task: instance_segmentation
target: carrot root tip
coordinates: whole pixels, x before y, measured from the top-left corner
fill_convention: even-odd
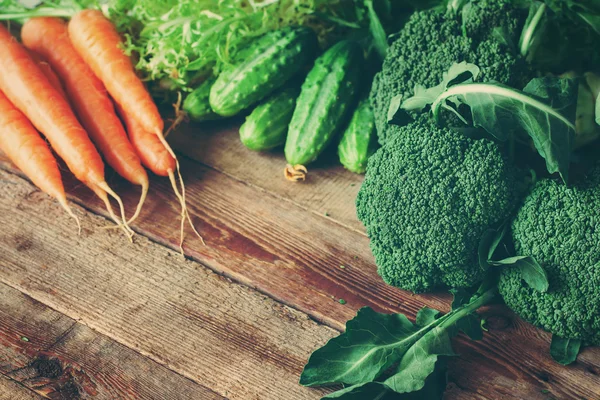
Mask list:
[[[148,193],[149,187],[149,183],[150,182],[146,181],[141,185],[142,187],[142,193],[141,193],[139,201],[134,214],[126,223],[130,224],[138,218],[141,212],[141,210],[146,199]]]
[[[71,217],[75,220],[78,228],[78,236],[81,236],[82,229],[81,224],[79,219],[74,213],[71,208],[68,204],[66,200],[67,199],[60,199],[59,201],[61,205],[65,210],[68,214]]]

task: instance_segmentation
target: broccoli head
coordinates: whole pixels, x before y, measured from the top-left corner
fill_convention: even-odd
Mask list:
[[[481,69],[480,79],[484,81],[494,80],[521,89],[533,76],[533,72],[524,58],[517,54],[517,49],[521,31],[527,17],[527,10],[513,5],[513,0],[482,0],[470,2],[460,13],[445,12],[439,9],[415,12],[400,32],[394,36],[394,41],[389,49],[381,71],[376,76],[373,83],[370,99],[375,115],[379,140],[382,145],[389,136],[398,134],[398,127],[386,124],[390,100],[397,95],[411,97],[417,84],[427,87],[432,87],[440,83],[444,74],[453,64],[465,61],[478,65]]]
[[[590,344],[600,345],[600,217],[598,213],[600,201],[600,166],[593,170],[585,181],[571,188],[551,180],[542,180],[537,183],[519,211],[512,225],[512,235],[517,253],[534,257],[546,271],[550,285],[547,293],[536,292],[524,283],[518,271],[510,268],[503,270],[498,288],[508,306],[527,321],[563,338],[580,339]]]
[[[365,179],[357,198],[357,213],[366,228],[379,273],[388,284],[416,292],[424,292],[439,286],[469,287],[481,280],[486,272],[478,266],[477,249],[483,233],[495,224],[508,218],[519,202],[518,173],[504,157],[498,145],[487,139],[475,140],[453,131],[432,125],[424,116],[403,128],[370,158]]]

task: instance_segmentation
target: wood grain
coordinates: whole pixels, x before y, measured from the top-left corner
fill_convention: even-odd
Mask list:
[[[319,325],[305,315],[215,274],[196,263],[182,260],[177,254],[140,236],[134,245],[127,244],[120,232],[101,230],[107,221],[77,208],[85,229],[77,238],[72,221],[64,217],[58,206],[23,180],[1,173],[0,178],[14,183],[0,186],[0,224],[5,227],[0,233],[0,252],[2,260],[1,280],[62,313],[211,389],[222,396],[233,399],[316,399],[324,392],[298,386],[299,374],[310,352],[335,334],[332,329]]]
[[[27,296],[4,284],[0,284],[0,377],[4,375],[19,383],[5,384],[7,393],[28,393],[26,387],[50,399],[81,399],[85,398],[104,399],[162,399],[166,400],[189,399],[223,400],[224,398],[194,382],[179,375],[126,347]],[[2,380],[0,380],[0,399],[2,399]],[[32,395],[24,398],[39,398]]]
[[[196,223],[205,237],[207,247],[191,239],[186,242],[186,253],[216,271],[307,313],[313,318],[341,330],[346,320],[352,317],[359,307],[369,305],[379,310],[406,313],[413,316],[422,305],[448,310],[449,298],[445,295],[416,296],[384,285],[376,272],[365,235],[353,229],[347,229],[333,217],[326,217],[284,198],[280,193],[271,193],[257,185],[249,184],[187,160],[181,159],[188,188],[188,201]],[[548,390],[557,398],[583,398],[594,399],[600,387],[598,368],[600,357],[597,349],[589,349],[584,352],[575,366],[565,368],[553,363],[548,356],[548,336],[517,319],[503,307],[494,307],[489,319],[496,322],[484,341],[475,343],[462,339],[458,341],[457,350],[462,356],[452,361],[450,377],[452,381],[449,397],[464,399],[476,398],[503,399],[545,398],[541,390]],[[178,206],[165,180],[152,179],[153,190],[147,208],[134,229],[158,242],[175,249],[178,242],[177,229]],[[75,195],[74,199],[96,213],[103,209],[87,191],[67,180],[69,191]],[[137,193],[116,179],[110,183],[119,189],[130,210],[136,205]],[[331,186],[325,182],[320,190],[329,191]],[[348,301],[345,306],[336,302],[340,297]],[[246,163],[241,152],[238,163]],[[48,286],[56,286],[53,280]]]
[[[16,382],[4,376],[0,375],[0,400],[38,400],[44,398],[39,395],[35,393]]]
[[[193,124],[183,125],[168,139],[176,149],[187,156],[243,182],[263,189],[277,196],[283,200],[291,202],[319,216],[327,215],[339,223],[359,232],[364,232],[364,228],[355,216],[354,200],[363,180],[363,176],[349,172],[340,165],[335,147],[330,148],[314,163],[308,166],[309,172],[306,182],[294,184],[285,180],[283,173],[286,163],[282,147],[267,153],[252,152],[240,143],[238,128],[241,120],[233,119],[216,123]]]

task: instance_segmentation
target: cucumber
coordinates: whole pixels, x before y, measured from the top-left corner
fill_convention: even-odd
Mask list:
[[[183,103],[182,109],[189,117],[192,121],[205,121],[221,119],[222,117],[214,112],[210,105],[209,100],[210,91],[216,80],[214,77],[208,79],[190,93],[187,96]]]
[[[235,56],[232,64],[223,69],[210,91],[210,105],[215,112],[223,116],[232,116],[251,106],[267,96],[283,85],[312,61],[318,48],[318,43],[316,35],[311,29],[304,27],[289,27],[281,30],[270,32],[257,39]]]
[[[345,168],[352,172],[361,174],[365,172],[368,158],[372,155],[377,146],[377,139],[373,113],[367,98],[363,99],[359,104],[353,114],[350,122],[343,135],[338,147],[338,153],[340,161]]]
[[[243,144],[251,150],[258,151],[265,151],[284,144],[299,92],[299,87],[295,86],[286,88],[271,96],[258,105],[246,119],[244,123],[240,128],[240,138]]]
[[[354,42],[348,41],[342,41],[332,47],[316,60],[314,67],[309,73],[302,87],[289,129],[285,147],[285,154],[287,162],[293,166],[303,166],[315,160],[322,152],[345,124],[347,113],[350,107],[354,105],[359,85],[361,65],[364,61],[360,47]],[[287,179],[297,180],[295,173],[288,168],[286,174]]]

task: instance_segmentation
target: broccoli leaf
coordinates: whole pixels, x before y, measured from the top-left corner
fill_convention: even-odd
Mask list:
[[[439,356],[454,356],[448,331],[441,327],[436,327],[425,335],[408,350],[404,355],[401,360],[396,373],[384,381],[386,385],[396,392],[401,393],[410,393],[420,391],[425,385],[426,379],[434,372]]]
[[[355,318],[347,322],[345,332],[339,336],[330,340],[325,346],[313,353],[301,376],[300,383],[306,386],[311,386],[336,383],[343,383],[353,385],[365,383],[373,380],[401,358],[404,353],[427,332],[423,329],[420,329],[411,323],[404,314],[379,314],[367,306],[359,310]]]
[[[459,330],[466,334],[471,340],[483,340],[483,330],[481,326],[481,319],[475,314],[470,314],[464,318],[459,321],[456,326]]]
[[[465,62],[453,64],[448,71],[443,74],[442,82],[437,86],[430,88],[426,88],[421,85],[417,85],[414,90],[414,96],[408,99],[402,103],[401,108],[408,111],[421,111],[427,106],[431,104],[450,86],[457,82],[463,83],[476,80],[480,73],[480,68],[476,65]],[[395,109],[396,105],[392,102],[390,112],[395,114]]]
[[[540,37],[544,34],[546,27],[546,6],[543,2],[537,1],[533,1],[530,6],[529,14],[521,35],[519,45],[519,49],[522,56],[528,58],[530,54],[534,54],[537,48],[540,44]]]
[[[387,39],[387,35],[379,17],[376,12],[373,4],[373,0],[365,0],[365,5],[368,11],[369,21],[369,27],[371,34],[373,38],[374,45],[379,55],[383,59],[387,52],[389,45]]]
[[[367,307],[360,309],[354,319],[348,321],[345,332],[330,341],[323,347],[312,354],[299,380],[302,385],[311,386],[340,383],[352,385],[325,398],[363,399],[388,398],[387,389],[407,395],[393,398],[404,399],[439,398],[445,386],[442,382],[442,376],[445,383],[445,357],[454,355],[451,344],[450,338],[460,329],[476,337],[481,336],[471,328],[475,320],[474,313],[478,308],[492,300],[497,292],[496,286],[489,287],[484,283],[473,297],[463,298],[464,303],[443,316],[436,318],[439,312],[428,308],[421,309],[417,318],[417,325],[413,325],[404,314],[387,315],[378,313]],[[383,382],[373,382],[396,363],[398,364],[393,374]],[[370,397],[372,393],[377,393],[383,397]],[[426,398],[420,395],[427,393]],[[467,317],[468,322],[462,322]]]
[[[538,152],[546,161],[547,170],[551,173],[558,172],[566,184],[568,177],[568,173],[571,155],[575,134],[575,115],[563,115],[562,110],[575,113],[576,107],[570,104],[576,104],[578,84],[557,84],[549,93],[557,94],[561,97],[556,102],[562,108],[553,108],[552,104],[548,104],[531,95],[497,83],[474,83],[472,84],[461,84],[451,87],[439,96],[432,105],[433,114],[438,121],[442,109],[448,107],[447,101],[454,99],[470,107],[474,126],[482,128],[499,140],[505,141],[517,133],[516,129],[520,127],[531,137]],[[537,82],[528,88],[542,94],[541,83]],[[550,80],[561,80],[558,78],[546,78]],[[571,99],[571,103],[566,103],[566,98]],[[559,92],[559,88],[566,92]]]
[[[587,72],[584,76],[585,76],[585,80],[590,91],[591,91],[591,95],[595,101],[595,122],[600,126],[600,76],[596,74],[591,72]]]
[[[543,293],[547,291],[549,287],[549,281],[546,272],[534,258],[529,256],[514,256],[498,261],[489,261],[490,264],[496,266],[504,266],[511,265],[516,268],[519,268],[522,279],[533,289]]]
[[[374,399],[389,400],[396,399],[396,397],[389,397],[394,395],[390,389],[381,382],[368,382],[368,383],[350,386],[325,396],[321,399],[332,399],[355,400],[363,400]]]
[[[420,327],[426,326],[432,323],[439,317],[440,313],[438,310],[433,309],[425,307],[418,311],[416,318],[415,324]]]
[[[567,365],[573,363],[576,359],[579,353],[582,344],[581,340],[577,339],[567,339],[563,338],[553,335],[551,344],[550,349],[550,353],[553,359],[559,363],[563,365]]]
[[[508,231],[508,223],[503,223],[497,228],[490,228],[483,234],[478,247],[478,258],[480,267],[486,271],[490,264],[488,260],[492,260],[497,249]]]

